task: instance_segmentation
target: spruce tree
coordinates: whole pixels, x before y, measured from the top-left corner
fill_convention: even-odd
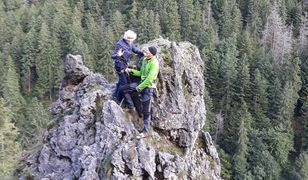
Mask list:
[[[154,13],[151,9],[150,13],[150,17],[153,17],[153,19],[151,19],[150,24],[151,22],[150,31],[150,35],[149,33],[150,40],[157,38],[158,38],[161,33],[161,29],[160,24],[159,16],[158,14],[154,14]]]
[[[97,70],[98,70],[96,64],[97,62],[102,56],[103,41],[101,35],[100,31],[100,27],[98,26],[94,20],[94,18],[89,14],[87,14],[86,17],[86,27],[84,35],[85,36],[84,38],[89,50],[89,53],[92,57],[93,58],[91,63],[88,64],[92,64],[94,69]]]
[[[58,39],[59,39],[62,58],[63,58],[69,53],[73,53],[71,50],[72,45],[71,38],[71,28],[73,27],[70,27],[72,23],[71,24],[72,18],[72,12],[67,2],[68,1],[62,1],[56,4],[55,3],[55,7],[58,11],[53,20],[53,23],[51,31],[55,33]]]
[[[60,85],[56,81],[61,78],[57,76],[57,70],[60,64],[60,46],[57,40],[51,33],[48,29],[47,25],[43,22],[39,38],[39,50],[36,62],[36,70],[38,78],[37,83],[35,89],[36,95],[41,98],[48,97],[49,101],[50,100],[54,97],[56,88]]]
[[[24,131],[25,130],[30,133],[28,135],[29,142],[28,147],[32,145],[40,139],[46,129],[49,122],[50,122],[49,115],[48,111],[44,107],[42,103],[35,97],[31,99],[26,109],[27,119],[28,123],[26,127],[24,127]]]
[[[14,125],[12,122],[12,117],[13,113],[10,110],[6,105],[5,101],[1,97],[0,100],[0,115],[1,113],[0,120],[0,174],[6,176],[11,175],[13,171],[17,168],[19,160],[20,152],[21,152],[20,147],[20,146],[17,140],[18,134],[18,130]]]
[[[223,112],[227,115],[230,113],[231,102],[232,98],[232,86],[233,84],[236,80],[236,73],[237,75],[236,65],[238,61],[238,52],[236,48],[236,36],[234,33],[233,36],[223,41],[220,46],[219,50],[221,61],[220,71],[221,81],[221,85],[218,90],[220,94],[221,99],[220,102],[221,103]]]
[[[36,44],[36,39],[37,35],[34,29],[32,28],[29,33],[26,34],[25,40],[22,47],[22,51],[21,68],[21,82],[22,88],[24,91],[26,93],[30,95],[32,92],[34,76],[34,65],[37,53]]]
[[[194,33],[192,27],[194,23],[195,19],[194,14],[194,9],[193,0],[180,0],[179,3],[179,8],[181,23],[181,31],[182,39],[185,40],[189,41],[192,34]]]
[[[180,38],[180,28],[181,30],[180,23],[180,17],[178,11],[178,5],[176,1],[170,0],[166,0],[162,2],[160,12],[160,21],[162,33],[163,34],[168,38],[173,41],[181,39]]]
[[[247,123],[249,129],[251,122],[251,117],[248,112],[247,107],[245,101],[245,92],[249,85],[249,74],[247,62],[247,59],[244,57],[237,62],[236,73],[236,82],[233,83],[230,88],[231,99],[229,103],[230,109],[227,113],[227,121],[225,122],[224,145],[226,151],[233,156],[238,148],[244,148],[239,146],[246,146],[247,142],[246,140],[245,144],[238,144],[241,134],[237,133],[242,130],[246,139],[247,133],[246,134],[247,129],[242,125]],[[243,152],[237,152],[239,156],[243,156],[240,154]],[[240,129],[244,127],[246,129]]]
[[[251,37],[251,36],[250,32],[246,29],[244,30],[243,30],[242,34],[239,38],[238,44],[239,56],[242,57],[245,55],[247,58],[249,62],[253,57],[253,53],[255,49],[256,45],[253,41],[255,40]]]
[[[4,80],[5,75],[6,71],[5,70],[5,65],[4,67],[5,63],[5,59],[4,56],[1,52],[0,50],[0,81],[3,82]],[[3,86],[4,85],[0,84],[0,97],[2,97],[3,91]]]
[[[249,152],[248,159],[249,165],[248,169],[247,176],[250,179],[277,179],[279,178],[280,170],[281,170],[279,165],[275,160],[275,159],[270,153],[266,144],[265,144],[263,140],[264,132],[252,129],[249,136],[248,154]]]
[[[241,16],[239,8],[238,8],[236,3],[235,0],[231,0],[233,1],[225,1],[222,8],[224,9],[222,9],[221,18],[220,16],[221,21],[219,25],[220,29],[220,33],[221,37],[227,38],[235,34],[238,36],[240,31],[241,25]],[[230,30],[232,30],[232,33],[230,33]]]
[[[2,35],[0,38],[0,46],[1,50],[3,48],[5,43],[8,41],[7,39],[9,32],[8,33],[9,29],[7,29],[5,21],[6,21],[6,13],[2,7],[1,9],[1,1],[0,3],[0,32]]]
[[[268,109],[267,116],[271,119],[271,123],[273,127],[277,126],[279,123],[278,118],[279,120],[281,106],[282,104],[282,89],[280,81],[277,76],[273,77],[273,80],[270,81],[269,86],[269,93],[268,100],[270,105]]]
[[[300,175],[302,179],[308,179],[308,154],[307,150],[301,153],[296,161],[296,165],[295,163],[296,168]]]
[[[55,3],[52,2],[54,1],[48,1],[44,2],[44,3],[42,7],[42,10],[41,15],[48,27],[52,27],[53,23],[53,19],[55,18],[57,11],[56,6],[55,8]]]
[[[249,170],[249,165],[247,160],[248,156],[248,148],[249,138],[250,126],[252,119],[245,102],[243,102],[243,103],[239,108],[240,114],[241,116],[239,117],[240,121],[240,125],[238,129],[239,134],[236,149],[234,157],[233,155],[234,173],[233,178],[241,180],[242,179],[246,179],[248,168]]]
[[[197,1],[194,5],[194,20],[192,24],[192,32],[190,35],[190,42],[191,42],[198,45],[201,50],[205,45],[206,44],[205,40],[205,26],[206,26],[203,15],[202,8],[199,2]]]
[[[86,14],[91,14],[94,19],[98,20],[100,16],[100,12],[99,5],[97,0],[84,0],[84,9]]]
[[[103,44],[102,58],[97,62],[98,70],[101,73],[109,80],[114,80],[115,74],[114,75],[114,70],[113,59],[111,58],[111,54],[113,51],[115,47],[115,44],[116,40],[114,37],[114,35],[111,27],[109,25],[107,28],[107,31],[103,38],[104,39]]]
[[[3,0],[5,9],[5,11],[13,11],[19,8],[20,8],[21,4],[22,3],[18,0]]]
[[[118,39],[123,36],[123,35],[125,31],[125,27],[124,20],[123,16],[120,11],[117,10],[113,15],[112,20],[111,26],[114,34],[115,38]]]
[[[258,130],[266,129],[270,127],[270,121],[267,117],[266,114],[268,107],[268,101],[267,96],[268,98],[267,90],[268,84],[266,80],[261,74],[259,70],[257,68],[253,74],[252,87],[251,86],[252,94],[252,98],[250,106],[250,111],[254,119],[253,126],[255,128],[260,129]]]
[[[23,138],[24,136],[25,138],[25,133],[23,133],[23,129],[27,124],[25,117],[25,108],[24,110],[25,105],[25,101],[20,92],[19,81],[18,76],[15,65],[11,57],[9,56],[7,57],[6,58],[6,63],[5,67],[6,71],[5,75],[3,79],[3,97],[6,103],[7,103],[7,107],[12,111],[12,119],[11,117],[12,122],[14,122],[16,127],[19,128],[20,132],[19,137],[21,142],[24,143]]]
[[[260,33],[263,29],[265,24],[267,15],[268,15],[270,10],[271,4],[270,0],[262,0],[256,1],[250,0],[248,6],[248,14],[246,20],[246,21],[248,24],[248,28],[254,38],[258,38]]]
[[[126,26],[133,30],[136,30],[138,27],[138,18],[137,20],[138,12],[138,4],[136,0],[133,0],[133,1],[128,12],[128,21],[125,23],[127,23]]]
[[[213,25],[206,30],[205,38],[206,44],[206,46],[202,49],[201,54],[203,61],[204,59],[205,67],[205,74],[204,74],[206,86],[209,90],[210,96],[215,99],[214,93],[216,92],[216,85],[219,85],[216,82],[218,79],[219,72],[218,72],[220,65],[220,60],[218,54],[216,50],[216,41],[218,37],[217,36],[217,31]]]
[[[289,61],[285,64],[284,73],[285,84],[283,88],[281,106],[279,113],[278,120],[279,124],[276,126],[274,126],[275,130],[275,134],[273,135],[273,139],[269,143],[273,145],[272,150],[274,156],[281,166],[284,167],[286,166],[288,159],[288,155],[293,148],[293,142],[292,144],[293,136],[293,130],[292,125],[293,115],[295,107],[296,102],[298,98],[298,92],[300,88],[301,84],[299,73],[300,73],[299,62],[298,56]]]
[[[17,68],[20,72],[21,69],[22,55],[22,48],[25,37],[25,35],[23,31],[22,32],[22,27],[19,25],[16,26],[14,33],[14,37],[11,43],[11,53],[10,53],[13,59],[16,64]]]

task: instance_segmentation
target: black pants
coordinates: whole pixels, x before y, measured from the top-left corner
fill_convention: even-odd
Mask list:
[[[148,132],[149,130],[150,124],[151,102],[153,95],[154,89],[152,88],[146,88],[142,91],[139,93],[135,90],[138,84],[136,83],[131,83],[131,84],[123,86],[122,85],[121,91],[124,95],[129,108],[131,108],[136,107],[136,108],[138,112],[142,112],[144,123],[143,133],[144,132]]]

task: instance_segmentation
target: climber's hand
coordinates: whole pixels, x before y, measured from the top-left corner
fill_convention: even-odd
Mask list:
[[[142,91],[137,85],[136,90],[137,92],[141,92]]]
[[[124,53],[122,49],[119,49],[118,53],[117,54],[119,57],[123,56]]]

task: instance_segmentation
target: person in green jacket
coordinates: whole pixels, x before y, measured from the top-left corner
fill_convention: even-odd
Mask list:
[[[159,63],[156,57],[155,56],[158,50],[154,47],[152,46],[147,48],[145,57],[142,61],[142,63],[140,71],[133,69],[127,68],[125,71],[130,74],[134,76],[138,76],[141,77],[141,82],[140,84],[136,86],[132,86],[124,87],[122,91],[125,97],[129,109],[134,111],[134,104],[131,97],[131,92],[136,91],[141,94],[142,112],[144,124],[144,126],[141,134],[139,134],[137,138],[143,138],[147,136],[149,131],[150,121],[151,104],[151,100],[153,96],[153,93],[156,88],[156,83],[159,71]]]

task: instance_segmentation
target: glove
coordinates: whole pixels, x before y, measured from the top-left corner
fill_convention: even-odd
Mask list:
[[[136,90],[137,92],[141,92],[142,91],[137,85]]]

